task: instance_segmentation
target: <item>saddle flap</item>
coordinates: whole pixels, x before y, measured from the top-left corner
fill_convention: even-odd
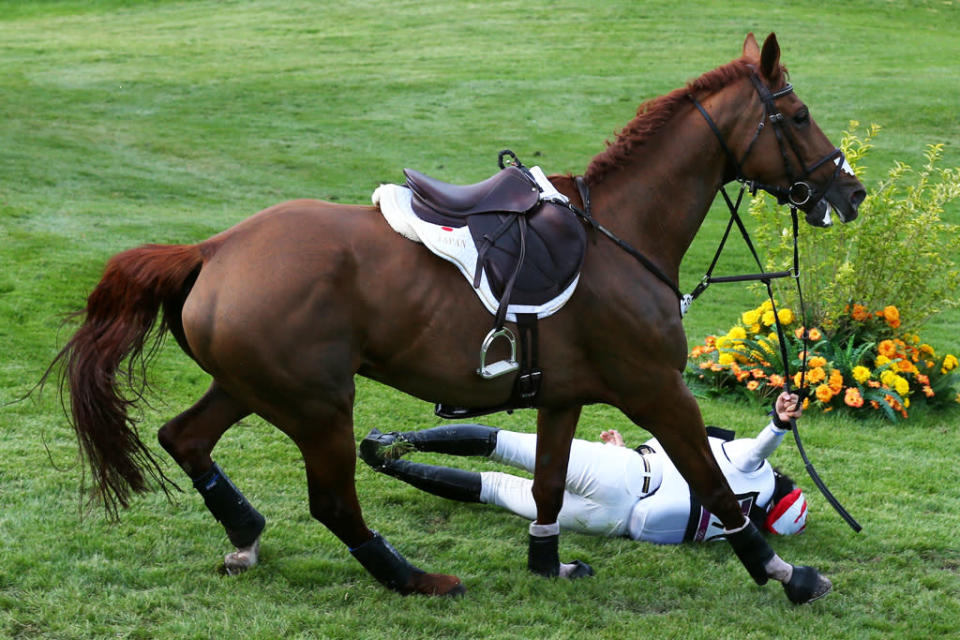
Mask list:
[[[459,227],[464,225],[462,218],[475,214],[497,212],[524,213],[536,206],[540,197],[540,190],[533,180],[517,167],[509,166],[486,180],[472,185],[455,185],[443,182],[411,169],[404,169],[406,184],[413,193],[413,207],[418,216],[427,221],[439,224],[452,224]]]
[[[540,304],[564,291],[578,275],[586,251],[586,233],[582,224],[567,208],[546,201],[542,206],[527,216],[528,227],[526,232],[523,263],[514,286],[510,300],[511,304],[526,305]],[[520,231],[518,225],[512,225],[495,239],[484,254],[482,266],[494,294],[500,297],[520,258]],[[474,216],[468,219],[468,226],[475,243],[479,247],[493,236],[500,225],[511,216],[499,213],[499,215]]]

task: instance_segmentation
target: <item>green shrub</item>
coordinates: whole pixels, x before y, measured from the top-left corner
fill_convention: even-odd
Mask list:
[[[819,326],[836,335],[851,332],[849,311],[855,303],[874,310],[894,304],[899,310],[903,328],[914,331],[936,313],[958,305],[957,292],[960,287],[960,269],[949,257],[960,252],[960,225],[946,223],[941,218],[945,205],[960,197],[960,168],[943,169],[937,166],[942,156],[942,143],[927,146],[925,165],[918,172],[903,162],[895,162],[878,183],[867,187],[868,194],[860,209],[860,216],[856,221],[800,234],[801,282],[806,302],[806,326]],[[755,220],[758,249],[768,258],[767,268],[780,269],[792,259],[792,237],[788,230],[783,228],[783,214],[769,195],[759,194],[751,200],[750,211]],[[857,134],[859,123],[851,122],[850,130],[844,133],[840,147],[862,181],[870,174],[864,162],[881,127],[872,124],[862,137]],[[796,293],[783,286],[782,296],[787,307],[798,309]]]

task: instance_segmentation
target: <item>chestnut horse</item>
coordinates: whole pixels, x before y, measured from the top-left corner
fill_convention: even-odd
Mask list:
[[[197,403],[159,429],[159,442],[187,474],[238,550],[225,557],[228,570],[242,570],[255,564],[263,518],[210,457],[221,435],[245,416],[256,413],[293,439],[305,459],[310,513],[333,532],[376,579],[400,593],[457,594],[465,590],[458,577],[420,571],[364,522],[355,490],[354,377],[357,373],[428,401],[466,407],[496,406],[511,397],[512,375],[486,381],[477,375],[478,349],[492,320],[456,269],[393,231],[375,207],[297,200],[275,205],[196,245],[148,245],[114,255],[87,302],[83,323],[60,354],[71,395],[71,419],[93,473],[95,493],[114,515],[132,495],[167,481],[126,411],[141,395],[120,390],[117,377],[125,373],[142,382],[142,367],[159,332],[170,331],[184,351],[213,378],[209,389]],[[795,567],[781,560],[744,516],[712,456],[698,406],[681,378],[688,350],[674,289],[591,229],[578,288],[563,310],[539,322],[540,367],[545,372],[537,402],[536,522],[531,525],[529,567],[542,575],[574,577],[591,571],[559,561],[557,526],[570,444],[583,405],[609,403],[656,436],[703,504],[721,520],[734,550],[757,583],[778,579],[796,603],[823,596],[831,583],[811,567]],[[821,218],[828,201],[844,221],[853,219],[866,192],[853,175],[839,170],[841,158],[788,85],[776,38],[770,34],[761,50],[751,33],[739,57],[663,97],[649,101],[585,171],[595,219],[642,253],[672,281],[720,186],[734,179],[751,181],[791,199],[801,184],[808,218]],[[577,206],[584,205],[572,175],[552,177],[553,184]]]

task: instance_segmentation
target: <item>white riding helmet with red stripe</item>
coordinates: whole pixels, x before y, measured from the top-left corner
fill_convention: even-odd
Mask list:
[[[805,530],[807,515],[807,503],[803,494],[799,488],[795,488],[777,502],[768,514],[765,523],[765,528],[772,533],[783,535],[799,534]]]

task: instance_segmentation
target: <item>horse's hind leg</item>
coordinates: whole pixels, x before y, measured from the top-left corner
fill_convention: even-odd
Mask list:
[[[356,462],[356,449],[353,431],[351,402],[349,407],[313,409],[309,418],[300,417],[293,419],[274,416],[278,424],[294,441],[301,451],[305,462],[311,515],[323,524],[349,548],[353,556],[379,581],[387,587],[403,594],[418,593],[430,595],[458,595],[466,591],[459,579],[454,576],[426,573],[409,563],[382,536],[366,527],[356,493],[354,478]]]
[[[256,565],[260,535],[265,525],[264,517],[251,505],[210,457],[211,451],[227,429],[251,412],[229,395],[215,381],[208,391],[196,404],[164,425],[158,433],[159,442],[189,476],[211,512],[224,527],[230,540],[237,549],[224,557],[224,567],[229,574],[241,572]]]

